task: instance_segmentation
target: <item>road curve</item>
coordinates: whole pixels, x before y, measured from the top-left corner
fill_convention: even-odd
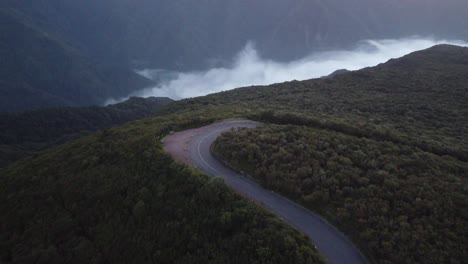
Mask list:
[[[336,264],[346,263],[347,264],[358,264],[367,263],[366,259],[354,245],[339,231],[333,226],[321,217],[307,209],[273,192],[266,190],[253,180],[242,176],[226,167],[212,156],[210,152],[210,146],[222,132],[238,127],[243,127],[252,128],[261,125],[255,122],[243,120],[237,120],[235,121],[226,121],[217,123],[207,126],[175,133],[169,136],[164,139],[164,146],[165,150],[173,155],[173,157],[182,162],[197,167],[208,175],[222,177],[226,183],[228,185],[237,192],[267,208],[293,226],[298,230],[308,236],[315,245],[320,253],[326,258],[329,263]]]

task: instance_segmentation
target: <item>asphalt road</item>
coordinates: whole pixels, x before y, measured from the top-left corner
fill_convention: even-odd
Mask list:
[[[209,175],[213,176],[222,177],[229,186],[237,192],[267,208],[304,234],[308,236],[315,245],[320,253],[326,258],[329,263],[336,264],[344,263],[349,264],[367,263],[366,259],[352,243],[352,242],[333,226],[321,217],[307,209],[276,193],[265,189],[254,181],[237,173],[226,167],[212,156],[210,152],[210,147],[212,144],[221,133],[236,127],[244,127],[251,128],[261,125],[258,123],[240,120],[242,121],[228,121],[217,123],[204,127],[175,133],[166,138],[164,142],[166,151],[170,152],[175,158],[183,162],[197,167]]]

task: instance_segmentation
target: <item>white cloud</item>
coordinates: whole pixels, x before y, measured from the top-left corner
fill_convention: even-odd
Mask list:
[[[158,75],[161,81],[156,87],[148,88],[133,95],[145,97],[152,96],[169,97],[173,99],[179,99],[206,95],[212,93],[233,89],[239,87],[254,85],[263,85],[294,80],[303,80],[325,76],[339,69],[356,70],[385,62],[392,58],[398,58],[415,51],[425,49],[438,44],[453,44],[468,47],[468,43],[460,41],[450,41],[415,38],[393,40],[372,40],[362,41],[356,49],[345,51],[331,51],[312,54],[303,59],[286,63],[282,63],[260,58],[253,44],[248,44],[235,58],[231,67],[221,68],[215,68],[201,72],[190,72],[170,73],[159,70],[144,70],[139,73],[147,77]]]

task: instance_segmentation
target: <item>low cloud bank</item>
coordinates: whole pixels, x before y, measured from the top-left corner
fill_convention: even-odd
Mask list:
[[[468,47],[468,43],[461,41],[453,41],[412,38],[394,40],[371,40],[363,41],[353,50],[332,51],[316,53],[299,60],[286,63],[281,63],[261,58],[251,43],[247,44],[234,60],[231,67],[221,68],[215,68],[201,72],[168,72],[161,70],[144,70],[139,73],[145,76],[160,81],[157,86],[140,91],[133,95],[144,97],[154,96],[163,97],[169,97],[175,100],[206,95],[212,93],[233,89],[239,87],[254,85],[263,85],[294,80],[305,80],[325,76],[339,69],[356,70],[385,62],[392,58],[398,58],[415,51],[425,49],[438,44],[451,44]]]

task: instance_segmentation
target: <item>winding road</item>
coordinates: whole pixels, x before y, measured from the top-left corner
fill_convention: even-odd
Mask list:
[[[210,146],[222,132],[239,127],[253,128],[262,124],[245,120],[233,120],[216,123],[207,126],[175,133],[169,136],[164,139],[164,147],[173,157],[182,162],[197,167],[208,175],[222,177],[227,185],[228,185],[237,192],[265,207],[280,217],[285,221],[310,238],[317,248],[320,253],[327,259],[328,263],[337,264],[345,263],[350,264],[367,263],[366,259],[352,243],[352,242],[333,226],[321,217],[307,209],[280,195],[271,191],[265,189],[253,180],[231,170],[215,159],[210,152]]]

